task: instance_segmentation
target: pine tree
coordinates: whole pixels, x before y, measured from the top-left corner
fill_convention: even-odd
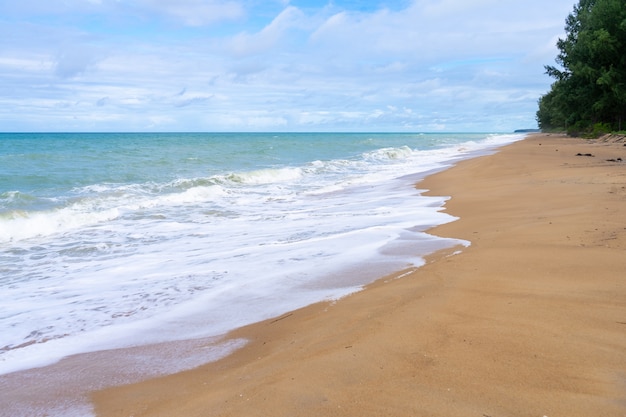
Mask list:
[[[566,37],[557,42],[559,53],[555,60],[560,67],[546,66],[546,73],[555,79],[550,91],[540,98],[537,119],[541,129],[567,128],[571,132],[599,130],[620,130],[626,127],[626,0],[580,0],[566,20]]]

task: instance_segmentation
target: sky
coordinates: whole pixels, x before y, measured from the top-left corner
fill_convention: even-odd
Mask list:
[[[319,0],[0,0],[0,132],[217,131],[500,132],[536,127],[537,99],[548,91],[552,80],[545,74],[544,65],[554,65],[557,38],[564,37],[565,19],[577,2],[573,0]]]

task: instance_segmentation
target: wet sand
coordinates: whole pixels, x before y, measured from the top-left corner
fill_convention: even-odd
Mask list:
[[[626,416],[626,161],[626,146],[620,142],[587,141],[554,135],[532,135],[491,155],[463,161],[451,169],[433,175],[416,185],[434,195],[450,195],[445,210],[461,220],[432,229],[432,234],[469,240],[473,243],[456,254],[451,250],[430,255],[426,265],[401,277],[387,277],[350,296],[333,303],[320,303],[232,332],[228,337],[249,339],[249,344],[226,358],[187,372],[92,393],[97,416],[455,416]]]

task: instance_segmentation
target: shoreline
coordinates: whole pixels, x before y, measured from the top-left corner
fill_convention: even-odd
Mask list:
[[[13,367],[15,372],[4,372],[0,377],[0,387],[4,394],[0,396],[0,415],[43,414],[67,417],[70,409],[72,417],[90,415],[88,393],[116,385],[123,385],[191,369],[225,356],[245,342],[241,340],[220,341],[228,331],[280,315],[315,302],[339,299],[388,274],[411,265],[415,267],[422,265],[425,254],[456,243],[459,240],[429,236],[424,230],[454,219],[441,211],[447,198],[438,196],[426,197],[413,186],[426,176],[445,169],[456,161],[490,154],[503,144],[499,141],[521,140],[522,135],[487,135],[482,144],[465,143],[455,151],[445,146],[445,153],[455,154],[435,164],[426,163],[434,157],[428,153],[406,167],[411,173],[402,170],[370,191],[366,188],[353,191],[356,205],[347,204],[338,211],[340,215],[335,221],[335,229],[350,228],[353,215],[381,212],[384,216],[387,198],[391,198],[392,211],[399,209],[408,225],[414,225],[409,231],[399,227],[401,235],[378,251],[379,261],[368,256],[366,250],[358,250],[345,246],[336,251],[350,263],[343,271],[332,274],[323,271],[326,263],[316,263],[314,257],[308,259],[308,267],[300,272],[309,276],[302,295],[310,289],[327,289],[332,292],[327,296],[316,296],[305,302],[296,302],[292,296],[276,295],[290,305],[271,310],[254,308],[246,299],[253,299],[254,295],[236,297],[244,302],[230,304],[230,311],[248,313],[247,318],[232,326],[224,325],[219,316],[220,308],[210,308],[203,313],[209,318],[202,328],[210,327],[210,323],[217,323],[221,331],[209,333],[208,338],[200,339],[200,335],[185,337],[169,337],[177,331],[161,326],[156,331],[170,340],[148,340],[138,332],[127,333],[127,338],[121,337],[121,346],[114,343],[97,349],[58,355],[61,359],[47,364],[35,363],[25,369],[19,367],[22,362],[38,358],[48,353],[54,354],[59,346],[54,343],[35,345],[35,351],[18,353],[18,357],[3,356],[4,369]],[[241,273],[260,283],[266,281],[266,273],[252,266],[238,263],[243,267]],[[374,233],[382,225],[380,236],[387,234],[384,221],[372,224]],[[388,188],[386,192],[378,191],[380,200],[374,195],[378,186]],[[194,317],[189,320],[179,320],[183,327],[192,324]],[[379,202],[367,208],[365,202],[371,199]],[[309,278],[314,275],[323,277],[314,284]],[[272,263],[268,257],[259,257],[260,262]],[[200,276],[204,276],[204,269],[195,270]],[[201,315],[195,315],[196,320],[205,321]],[[91,322],[88,311],[84,321]],[[173,268],[170,277],[178,277]],[[422,169],[423,164],[430,167],[429,171]],[[482,133],[467,136],[484,137]],[[335,252],[335,248],[329,247],[329,254]],[[284,253],[280,255],[287,260],[288,254]],[[172,258],[182,258],[179,253]],[[346,222],[340,220],[345,214]]]
[[[499,149],[496,154],[465,160],[416,184],[431,195],[451,195],[444,209],[461,219],[429,230],[430,234],[472,241],[471,246],[451,257],[449,251],[432,255],[423,266],[399,279],[385,278],[334,303],[320,303],[230,332],[229,338],[250,340],[245,346],[225,358],[196,369],[127,386],[115,387],[93,393],[97,416],[220,415],[521,415],[624,415],[626,411],[626,326],[626,287],[620,275],[625,269],[626,223],[622,217],[626,203],[626,165],[606,160],[626,157],[625,146],[545,135],[532,135],[523,140]]]

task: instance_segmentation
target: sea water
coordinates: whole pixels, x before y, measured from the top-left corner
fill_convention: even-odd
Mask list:
[[[522,138],[522,135],[484,134],[332,133],[64,133],[4,134],[0,134],[0,374],[44,366],[72,354],[220,335],[239,326],[275,316],[318,301],[339,298],[390,272],[421,266],[425,254],[464,242],[428,235],[426,229],[455,219],[441,210],[447,197],[424,197],[414,184],[426,174],[444,168],[457,161]]]

